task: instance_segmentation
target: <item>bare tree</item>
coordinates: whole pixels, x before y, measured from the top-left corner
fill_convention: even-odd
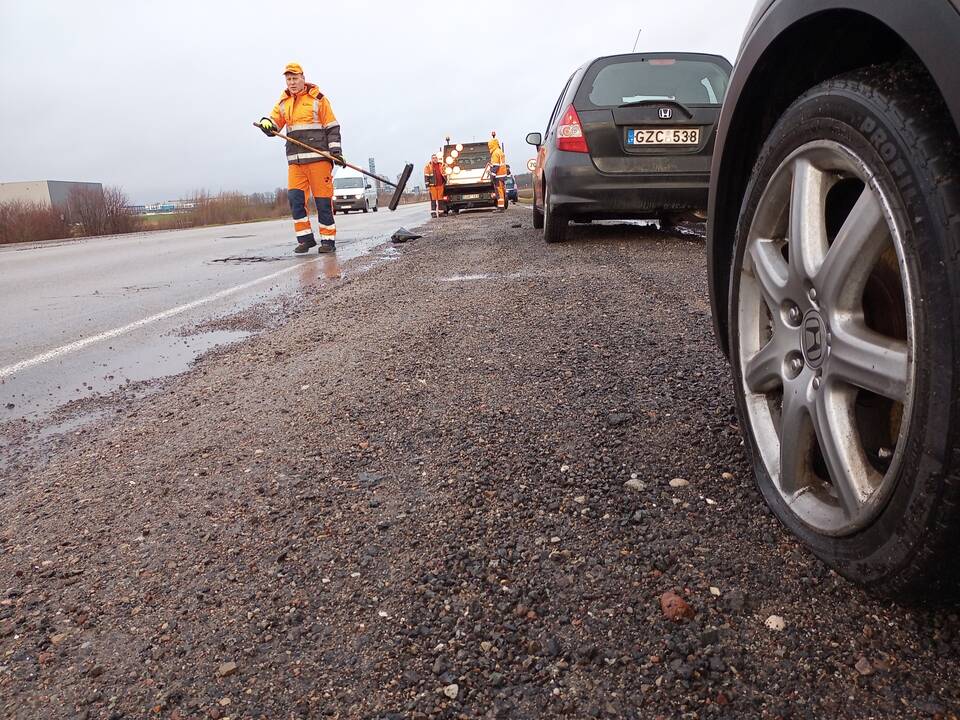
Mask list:
[[[140,229],[140,223],[138,218],[130,212],[128,198],[121,188],[112,186],[105,188],[103,198],[105,210],[107,233],[112,234],[118,234],[134,232]]]
[[[70,223],[79,223],[82,227],[82,235],[90,236],[107,234],[107,212],[103,190],[99,187],[75,187],[68,195],[66,211],[67,218]]]

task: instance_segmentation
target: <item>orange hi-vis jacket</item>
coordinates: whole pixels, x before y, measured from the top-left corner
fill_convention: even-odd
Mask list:
[[[426,184],[430,187],[444,186],[446,179],[443,170],[443,164],[435,159],[431,159],[426,165],[424,169],[424,176]]]
[[[286,127],[288,136],[320,150],[341,155],[341,144],[340,125],[335,116],[329,101],[313,83],[306,83],[305,91],[294,96],[286,89],[269,115],[279,130]],[[322,156],[289,142],[285,145],[288,164],[304,164],[322,161],[329,162]]]
[[[488,142],[488,147],[491,152],[490,165],[496,176],[507,176],[507,167],[505,155],[498,141],[494,139]]]

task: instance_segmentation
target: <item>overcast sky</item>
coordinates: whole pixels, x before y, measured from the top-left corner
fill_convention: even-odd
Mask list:
[[[486,140],[494,128],[505,142],[508,161],[521,168],[534,151],[523,142],[527,131],[542,131],[562,86],[573,69],[592,57],[630,51],[640,27],[640,51],[699,51],[723,54],[733,61],[754,0],[608,0],[495,3],[445,2],[330,2],[166,1],[162,3],[98,1],[0,0],[0,87],[5,123],[0,138],[0,181],[53,179],[95,181],[124,188],[134,203],[178,198],[197,190],[268,191],[287,183],[281,142],[264,136],[250,124],[269,112],[283,88],[282,67],[295,60],[329,98],[342,125],[345,157],[362,165],[373,155],[380,171],[394,177],[408,159],[419,169],[447,134],[459,141]]]

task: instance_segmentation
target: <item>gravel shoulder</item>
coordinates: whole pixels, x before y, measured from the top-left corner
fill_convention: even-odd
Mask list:
[[[287,324],[208,357],[159,392],[128,403],[94,431],[75,436],[45,464],[0,473],[0,716],[16,718],[585,718],[957,718],[960,706],[960,610],[903,607],[869,597],[823,566],[779,527],[755,492],[737,426],[727,368],[711,336],[702,240],[634,227],[575,227],[571,242],[545,246],[523,207],[502,215],[466,214],[428,223],[424,238],[398,248],[397,258],[311,292]]]

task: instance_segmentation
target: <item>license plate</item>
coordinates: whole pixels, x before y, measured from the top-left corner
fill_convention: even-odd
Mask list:
[[[637,129],[629,129],[627,133],[627,145],[698,145],[700,141],[700,128],[641,128]]]
[[[481,198],[481,194],[466,194],[468,195],[463,195],[462,198],[466,200],[477,199]]]

